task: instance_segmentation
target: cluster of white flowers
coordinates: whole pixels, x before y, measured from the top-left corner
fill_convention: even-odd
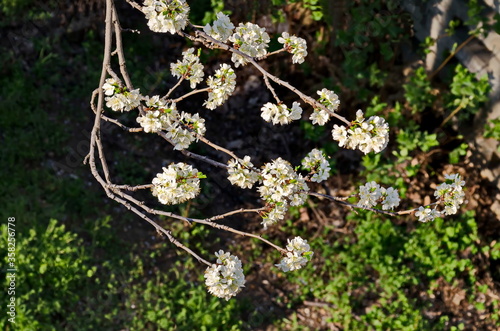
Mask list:
[[[183,59],[171,64],[171,71],[173,76],[176,77],[181,78],[181,77],[190,81],[190,87],[194,89],[198,83],[200,83],[203,79],[204,73],[203,69],[204,69],[203,65],[200,62],[199,55],[194,54],[195,48],[190,48],[182,53],[182,58]]]
[[[443,203],[444,205],[444,210],[440,211],[435,207],[431,209],[430,206],[420,206],[415,215],[419,221],[424,222],[432,221],[437,217],[444,215],[452,215],[457,213],[460,205],[464,203],[465,194],[463,190],[465,183],[461,178],[459,174],[452,174],[448,175],[445,175],[445,182],[437,186],[434,195],[438,199],[438,204]]]
[[[102,87],[104,92],[107,97],[105,98],[106,106],[114,111],[129,111],[139,106],[142,99],[139,89],[135,89],[129,92],[126,87],[121,87],[118,81],[112,78],[108,78],[105,82]]]
[[[321,97],[317,100],[329,110],[329,111],[334,112],[337,110],[340,104],[340,101],[337,94],[330,90],[324,88],[316,93]],[[309,119],[311,120],[313,124],[324,125],[326,124],[330,117],[330,114],[325,109],[315,108]]]
[[[435,208],[425,207],[421,206],[415,214],[416,217],[418,217],[418,221],[426,223],[426,222],[433,221],[436,217],[440,217],[441,216],[441,212],[440,212]]]
[[[288,32],[283,32],[281,36],[277,39],[279,43],[284,44],[284,48],[290,53],[293,54],[292,58],[292,62],[300,64],[304,62],[305,58],[307,55],[307,45],[306,41],[302,38],[294,36],[295,35],[290,36]]]
[[[262,212],[262,216],[263,220],[261,224],[262,224],[264,229],[267,229],[267,227],[280,221],[284,219],[285,216],[288,209],[286,204],[284,203],[276,203],[271,206],[269,206],[270,209],[263,213]]]
[[[136,119],[138,123],[139,123],[146,133],[154,133],[162,130],[163,124],[161,123],[165,121],[165,115],[161,114],[160,111],[156,110],[152,110],[150,111],[146,111],[144,116],[140,116]]]
[[[208,23],[204,28],[204,32],[213,38],[222,42],[226,42],[233,33],[233,29],[235,28],[234,24],[230,21],[229,17],[221,12],[217,13],[217,18],[211,27]]]
[[[286,209],[287,205],[298,206],[304,203],[307,196],[305,192],[309,190],[304,179],[301,175],[296,173],[290,163],[280,158],[265,164],[261,173],[262,183],[263,185],[258,188],[260,194],[263,199],[271,205],[275,206],[279,206]],[[270,213],[265,215],[263,224],[265,229],[269,225],[277,222],[281,217],[276,218],[270,217]],[[278,216],[282,215],[281,211],[278,207],[274,214]]]
[[[171,106],[167,105],[165,101],[161,100],[158,95],[152,97],[146,96],[144,98],[146,105],[145,110],[145,114],[138,116],[137,121],[141,126],[145,132],[149,133],[153,133],[158,132],[165,128],[168,122],[168,117],[173,113],[177,113],[176,106],[174,102]]]
[[[259,174],[252,170],[254,166],[250,160],[250,156],[246,156],[242,159],[237,159],[239,160],[231,159],[228,162],[228,178],[232,185],[238,186],[242,188],[251,188],[255,182],[259,181]]]
[[[309,170],[313,174],[310,181],[316,182],[320,182],[328,179],[329,175],[330,169],[329,163],[325,156],[320,150],[315,148],[302,160],[302,165],[303,169]]]
[[[236,76],[234,70],[230,66],[226,64],[222,64],[220,68],[216,70],[215,75],[213,76],[209,76],[207,80],[207,84],[210,90],[208,94],[208,100],[205,101],[204,106],[209,109],[212,110],[219,106],[223,104],[233,92],[235,88],[236,84]]]
[[[334,125],[332,132],[333,139],[339,142],[339,146],[351,149],[355,149],[357,148],[365,154],[373,151],[377,153],[383,150],[387,146],[389,138],[389,127],[387,123],[384,119],[378,116],[373,116],[365,120],[362,110],[358,110],[356,114],[356,120],[351,123],[351,126],[347,129],[342,126]]]
[[[192,142],[198,139],[195,134],[204,135],[206,131],[205,120],[198,115],[200,114],[192,114],[182,111],[180,115],[177,113],[172,113],[169,118],[170,120],[165,128],[167,137],[174,143],[174,150],[180,150],[187,149]]]
[[[382,209],[384,210],[393,209],[399,205],[400,201],[398,190],[391,187],[386,189],[382,187],[378,184],[373,181],[359,187],[359,200],[358,205],[362,207],[369,208],[376,206],[380,201],[382,204]]]
[[[310,261],[314,253],[310,249],[310,247],[306,240],[305,240],[300,237],[296,237],[292,240],[288,239],[288,244],[286,247],[287,251],[286,255],[280,262],[280,263],[275,265],[280,269],[285,272],[301,269],[308,261]]]
[[[193,198],[199,194],[200,190],[200,178],[205,178],[204,175],[190,165],[183,163],[179,163],[175,164],[171,164],[167,167],[163,167],[163,172],[158,174],[153,180],[152,194],[157,197],[160,202],[164,204],[178,204]]]
[[[173,34],[184,29],[187,24],[190,9],[185,0],[145,0],[142,10],[148,20],[148,25],[151,30],[155,32],[161,32],[163,33],[168,32]]]
[[[252,57],[264,57],[267,53],[267,49],[270,38],[264,28],[262,28],[255,24],[251,23],[246,23],[244,24],[240,23],[235,32],[229,39],[233,43],[235,48],[244,53]],[[235,66],[244,65],[248,62],[246,58],[233,52],[231,60],[235,63]]]
[[[443,201],[444,205],[444,214],[448,215],[452,215],[457,213],[459,207],[464,201],[465,194],[463,190],[463,186],[465,185],[465,181],[461,180],[460,175],[458,174],[453,174],[449,175],[445,175],[446,181],[438,186],[434,194],[437,199]]]
[[[226,299],[227,300],[239,293],[244,286],[245,282],[241,261],[235,256],[221,250],[215,253],[217,257],[217,263],[207,268],[204,275],[205,279],[205,283],[208,288],[208,292],[217,297]]]
[[[273,124],[282,124],[280,125],[289,124],[292,120],[297,120],[301,118],[302,110],[298,102],[293,102],[292,108],[287,108],[286,104],[280,104],[276,105],[269,102],[261,107],[261,117],[267,122],[272,121]]]
[[[137,118],[137,122],[143,127],[145,132],[157,132],[162,130],[166,130],[166,136],[174,145],[174,149],[181,150],[188,148],[191,143],[198,140],[196,134],[204,135],[206,131],[205,122],[197,113],[193,115],[183,111],[179,114],[175,103],[168,104],[157,96],[150,97],[145,97],[146,104],[145,113]]]

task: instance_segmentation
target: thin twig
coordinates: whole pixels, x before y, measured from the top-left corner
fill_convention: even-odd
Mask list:
[[[474,39],[475,35],[473,34],[470,36],[453,51],[441,64],[435,71],[430,74],[429,73],[428,79],[429,81],[433,79],[436,74],[454,57],[457,53],[471,41]]]
[[[148,189],[153,187],[155,185],[151,184],[146,184],[134,186],[127,185],[123,185],[111,184],[107,186],[111,189],[115,189],[131,191],[135,191],[143,189]]]
[[[171,101],[176,103],[186,98],[195,94],[201,93],[204,92],[209,92],[210,90],[210,88],[202,88],[204,89],[199,89],[189,92],[182,96],[172,100]],[[165,98],[167,97],[166,95]]]
[[[181,77],[175,85],[168,91],[166,95],[161,98],[164,100],[166,100],[170,95],[182,82],[183,80],[184,82],[184,78],[182,75]]]
[[[123,51],[121,32],[122,30],[120,25],[115,7],[113,7],[113,11],[112,16],[116,38],[116,48],[118,56],[120,69],[121,74],[125,81],[125,83],[129,91],[133,91],[133,85],[126,69],[126,64],[125,57]]]
[[[440,129],[441,128],[459,111],[463,108],[463,104],[461,103],[452,111],[440,125]]]

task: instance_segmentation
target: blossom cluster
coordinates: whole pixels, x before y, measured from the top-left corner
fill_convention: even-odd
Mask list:
[[[381,151],[387,146],[389,138],[389,127],[386,121],[382,118],[378,116],[373,116],[365,120],[363,112],[359,109],[356,114],[356,118],[347,129],[343,126],[334,125],[332,132],[333,139],[339,142],[339,146],[351,149],[355,149],[357,148],[365,154],[373,151],[377,153]]]
[[[443,203],[445,208],[440,212],[436,207],[432,208],[429,206],[420,206],[415,214],[420,222],[426,222],[433,221],[435,218],[444,215],[452,215],[457,213],[460,205],[464,203],[465,194],[463,190],[465,183],[461,178],[459,174],[452,174],[448,175],[445,175],[445,182],[437,186],[434,195],[438,201],[438,204]]]
[[[223,104],[233,92],[235,88],[236,84],[236,76],[234,70],[230,66],[226,64],[222,64],[220,68],[216,70],[214,76],[209,76],[207,80],[207,84],[209,88],[208,98],[209,99],[205,101],[204,106],[209,109],[212,110],[219,106]]]
[[[229,20],[229,17],[221,12],[217,13],[217,19],[213,23],[213,25],[206,24],[203,31],[213,38],[222,42],[226,42],[233,33],[233,29],[235,28],[234,24]]]
[[[365,208],[370,208],[376,206],[380,201],[383,210],[393,209],[399,205],[400,201],[398,190],[391,187],[385,189],[375,182],[372,181],[359,187],[359,200],[358,205]]]
[[[241,263],[237,256],[232,255],[228,252],[224,252],[222,249],[215,253],[217,257],[217,263],[207,268],[204,275],[205,283],[208,288],[208,292],[218,297],[228,300],[233,296],[240,292],[245,283],[245,280]]]
[[[420,206],[415,214],[416,217],[418,217],[418,221],[425,223],[428,222],[433,221],[436,217],[440,217],[442,213],[435,208],[433,208]]]
[[[292,107],[288,109],[286,105],[281,103],[277,105],[272,103],[268,102],[261,107],[261,117],[267,122],[271,122],[271,120],[273,124],[282,124],[280,125],[289,124],[292,120],[297,120],[301,118],[302,110],[298,102],[293,102]]]
[[[444,204],[444,208],[443,212],[447,215],[452,215],[457,213],[460,206],[464,201],[465,194],[463,190],[463,186],[465,185],[465,181],[461,179],[459,174],[452,174],[450,175],[445,175],[445,182],[439,185],[436,189],[434,194],[437,199],[441,200]]]
[[[250,156],[246,156],[242,159],[230,159],[228,162],[228,178],[232,185],[238,186],[242,188],[251,188],[259,179],[259,174],[251,169],[255,166],[250,162]]]
[[[175,103],[168,104],[157,95],[150,97],[145,97],[146,104],[145,113],[137,118],[137,122],[141,125],[145,132],[154,132],[165,131],[167,139],[170,139],[176,150],[182,150],[188,148],[193,141],[198,140],[197,134],[203,136],[206,130],[205,121],[199,114],[191,114],[183,111],[179,113]]]
[[[287,251],[286,256],[279,262],[281,263],[274,265],[283,271],[286,272],[300,269],[309,261],[310,261],[314,253],[310,249],[310,247],[306,240],[305,240],[300,237],[296,237],[292,240],[288,239],[288,244],[286,247]]]
[[[243,53],[252,57],[264,57],[267,53],[267,49],[270,38],[264,28],[262,28],[255,24],[249,22],[244,24],[240,23],[231,37],[228,39],[233,43],[234,47]],[[246,58],[233,52],[231,60],[235,63],[235,66],[244,65],[248,62]]]
[[[316,93],[319,95],[319,102],[326,107],[329,111],[334,112],[337,110],[340,104],[340,101],[337,94],[330,90],[324,88]],[[327,110],[319,108],[315,108],[309,119],[311,120],[313,124],[324,125],[329,120],[330,116],[329,112]]]
[[[206,133],[205,120],[197,114],[191,114],[183,111],[179,113],[174,102],[169,104],[158,96],[144,98],[146,104],[145,113],[137,118],[137,121],[143,128],[145,132],[153,132],[165,131],[167,139],[170,139],[176,150],[182,150],[188,148],[193,141],[197,140],[197,134],[202,136]]]
[[[158,174],[153,180],[152,194],[157,197],[162,204],[178,204],[188,200],[192,199],[198,195],[200,191],[200,178],[204,178],[204,175],[190,165],[183,163],[179,163],[175,164],[171,164],[167,167],[163,167],[163,172]]]
[[[142,10],[148,20],[148,26],[152,31],[165,33],[166,32],[173,34],[184,29],[187,24],[190,9],[185,0],[145,0]]]
[[[321,182],[328,179],[330,173],[331,167],[330,169],[329,163],[324,154],[318,149],[313,149],[302,161],[302,165],[303,169],[309,170],[312,174],[311,181],[316,182]]]
[[[139,106],[143,96],[140,95],[139,89],[135,89],[130,91],[125,87],[121,87],[118,81],[113,78],[108,78],[105,82],[102,87],[105,95],[106,106],[114,111],[129,111]]]
[[[278,39],[278,43],[284,44],[284,48],[293,55],[292,58],[292,62],[300,64],[304,62],[305,58],[307,55],[307,45],[305,39],[294,36],[290,36],[288,32],[283,32],[281,36]]]
[[[173,114],[177,113],[176,105],[177,104],[173,103],[169,105],[157,95],[152,97],[146,96],[144,99],[146,106],[144,115],[139,115],[136,120],[147,133],[153,133],[158,132],[165,128],[170,121],[168,117]]]
[[[194,53],[194,48],[190,48],[182,53],[182,60],[176,62],[171,64],[171,71],[173,76],[176,77],[186,79],[190,81],[190,87],[194,89],[198,83],[200,83],[203,79],[204,73],[203,69],[204,69],[203,65],[200,62],[199,56]]]
[[[198,115],[200,114],[192,114],[182,111],[180,114],[176,112],[171,114],[170,119],[166,128],[166,136],[174,145],[174,150],[182,150],[187,149],[192,142],[198,139],[197,134],[202,136],[206,133],[205,120]]]
[[[307,195],[305,193],[308,189],[304,178],[295,172],[290,163],[280,158],[265,164],[261,172],[262,184],[258,189],[262,199],[274,207],[268,214],[264,216],[262,223],[266,229],[268,225],[276,223],[278,220],[283,218],[287,205],[298,206],[304,203]]]

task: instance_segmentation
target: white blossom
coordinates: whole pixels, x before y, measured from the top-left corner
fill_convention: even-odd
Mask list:
[[[158,173],[152,182],[153,186],[152,191],[153,196],[156,196],[161,203],[166,204],[177,204],[192,199],[198,195],[200,191],[200,178],[204,177],[197,169],[184,163],[172,164],[167,167],[163,167],[163,173]]]
[[[139,106],[140,102],[143,98],[138,89],[128,91],[126,87],[120,87],[118,82],[112,78],[106,79],[106,84],[103,84],[103,89],[107,97],[105,98],[106,106],[114,111],[129,111]]]
[[[332,131],[332,136],[334,140],[338,141],[340,147],[341,147],[345,146],[348,140],[348,136],[346,128],[343,126],[339,126],[335,124],[334,127],[334,129]]]
[[[287,251],[286,256],[282,259],[280,263],[275,265],[276,266],[283,271],[286,272],[300,269],[311,259],[314,253],[310,249],[310,247],[306,240],[305,240],[300,237],[296,237],[292,240],[288,239],[288,244],[286,247]]]
[[[358,205],[362,207],[369,208],[373,207],[377,204],[379,199],[382,197],[382,193],[380,185],[373,181],[359,187],[359,200]]]
[[[226,299],[227,300],[239,293],[244,286],[245,282],[241,261],[236,256],[232,255],[228,252],[224,252],[222,249],[215,253],[217,257],[217,262],[211,266],[207,268],[204,275],[205,283],[208,288],[208,292],[217,297]]]
[[[124,92],[124,94],[127,99],[127,104],[126,104],[124,109],[125,111],[129,111],[139,106],[140,102],[143,98],[139,91],[139,89],[134,89],[136,90],[128,91]]]
[[[136,119],[138,123],[139,123],[146,133],[153,133],[157,132],[161,130],[163,125],[162,124],[161,116],[164,116],[158,110],[154,110],[152,111],[146,111],[145,115],[141,116],[140,116]]]
[[[307,45],[305,39],[294,36],[290,36],[288,32],[283,32],[281,36],[278,39],[278,43],[284,44],[284,48],[290,53],[293,54],[292,59],[292,63],[303,63],[307,54]]]
[[[328,179],[329,175],[330,169],[329,163],[325,156],[321,151],[317,149],[313,149],[302,161],[302,167],[305,169],[310,170],[312,174],[311,181],[316,182],[320,182]]]
[[[143,128],[145,132],[150,132],[154,133],[165,129],[170,126],[170,123],[174,122],[179,116],[176,107],[175,102],[169,105],[157,95],[151,97],[147,96],[143,98],[146,105],[145,110],[145,114],[138,116],[137,121]]]
[[[250,156],[246,156],[242,159],[237,159],[239,160],[231,159],[228,162],[228,178],[232,185],[236,185],[242,188],[251,188],[255,182],[259,181],[259,174],[251,169],[255,166],[250,162]]]
[[[326,124],[330,117],[330,115],[327,111],[323,109],[315,108],[313,112],[310,116],[309,118],[312,122],[313,125],[317,124],[322,126]]]
[[[302,110],[298,102],[293,102],[292,108],[287,108],[286,104],[280,104],[276,105],[269,102],[261,107],[261,117],[267,122],[272,121],[273,124],[282,124],[280,125],[289,124],[292,120],[297,120],[301,118]]]
[[[243,24],[241,22],[237,28],[236,28],[234,33],[229,39],[239,51],[251,57],[264,57],[267,53],[267,48],[270,41],[269,35],[265,32],[265,28],[262,28],[255,24],[251,23],[247,23]],[[244,65],[248,62],[246,58],[233,52],[231,60],[235,63],[235,66]]]
[[[177,113],[169,117],[168,121],[165,125],[166,137],[172,141],[175,150],[180,150],[187,149],[192,142],[198,139],[196,135],[197,134],[204,136],[206,129],[205,124],[205,120],[197,114],[193,115],[182,111],[180,115]]]
[[[235,88],[236,84],[236,76],[233,69],[227,64],[222,64],[220,68],[216,70],[215,75],[213,76],[209,76],[207,80],[207,84],[210,90],[208,94],[208,100],[205,101],[204,105],[207,108],[212,110],[219,106],[223,104],[233,92]]]
[[[398,195],[398,190],[391,187],[382,190],[382,195],[384,199],[382,203],[382,209],[384,210],[393,209],[398,206],[399,206],[400,200],[399,193]]]
[[[422,206],[421,206],[415,214],[416,217],[418,217],[418,221],[426,223],[426,222],[433,221],[436,217],[440,217],[441,213],[435,208],[432,209],[428,207],[427,208]]]
[[[303,177],[299,174],[297,174],[289,163],[281,158],[279,158],[271,162],[265,164],[261,173],[262,179],[262,185],[258,189],[262,198],[266,201],[270,203],[290,202],[291,205],[295,206],[303,204],[307,196],[303,191],[308,191],[308,188]]]
[[[142,10],[148,20],[148,26],[152,31],[165,33],[166,32],[173,34],[184,29],[187,24],[188,17],[190,9],[185,0],[145,0]]]
[[[113,78],[109,78],[105,80],[105,85],[104,83],[102,88],[103,88],[105,95],[110,96],[111,96],[115,93],[115,89],[118,88],[119,88],[119,82]]]
[[[264,231],[269,226],[277,223],[278,221],[283,220],[288,209],[286,204],[284,203],[280,203],[282,204],[277,204],[273,205],[271,210],[267,212],[262,215],[263,221],[260,223],[263,225]]]
[[[226,42],[233,33],[233,29],[236,28],[230,20],[229,17],[221,12],[217,13],[217,18],[211,27],[208,23],[204,28],[204,32],[211,36],[213,38],[222,42]]]
[[[203,69],[204,69],[203,65],[200,62],[199,56],[194,54],[195,48],[190,48],[182,53],[182,60],[177,61],[174,65],[174,63],[171,64],[171,71],[173,76],[176,77],[181,78],[181,77],[190,81],[190,87],[194,89],[198,83],[200,83],[203,79],[204,73]]]
[[[400,201],[398,190],[391,187],[387,188],[382,187],[374,181],[372,181],[359,187],[359,199],[358,206],[366,208],[371,208],[375,206],[379,203],[383,204],[382,205],[382,209],[385,210],[392,209],[398,206]]]
[[[434,194],[436,198],[443,201],[444,205],[444,214],[449,215],[456,214],[461,204],[463,204],[465,196],[463,189],[465,182],[461,179],[459,174],[453,174],[449,175],[445,175],[446,181],[437,187]]]
[[[347,129],[334,125],[332,132],[333,139],[338,141],[340,147],[344,146],[350,149],[358,149],[366,154],[372,151],[377,153],[383,150],[387,146],[389,138],[389,127],[385,120],[377,116],[372,116],[365,121],[362,110],[358,110],[356,115],[356,120],[352,122],[351,126]]]
[[[340,101],[337,94],[336,94],[332,91],[325,88],[321,89],[323,90],[317,91],[317,93],[320,97],[318,101],[322,104],[329,110],[333,112],[335,112],[338,108],[340,104]]]
[[[105,98],[106,102],[106,106],[114,111],[123,111],[128,103],[127,99],[124,95],[119,93],[120,94],[114,94],[113,96]]]

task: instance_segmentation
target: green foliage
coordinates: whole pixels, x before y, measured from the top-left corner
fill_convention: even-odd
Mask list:
[[[303,8],[307,9],[311,12],[311,16],[313,20],[317,21],[321,21],[325,15],[323,5],[321,0],[272,0],[273,6],[277,7],[281,7],[289,3],[299,3]],[[281,21],[279,17],[279,12],[277,12],[273,18],[276,20]]]
[[[404,25],[409,16],[400,12],[399,5],[394,1],[379,1],[363,0],[355,2],[345,2],[350,18],[345,29],[338,30],[335,40],[335,45],[343,52],[344,60],[341,64],[342,72],[341,80],[343,85],[349,89],[361,93],[357,98],[362,99],[373,94],[365,85],[380,86],[386,78],[385,74],[389,67],[389,63],[395,59],[397,44],[406,34]]]
[[[428,152],[431,148],[439,145],[436,133],[430,134],[419,130],[419,128],[415,122],[410,121],[405,129],[401,129],[397,135],[396,140],[398,144],[397,147],[392,151],[393,155],[397,157],[397,162],[400,163],[412,160],[412,156],[415,151],[419,151]],[[407,176],[412,177],[416,175],[420,169],[420,162],[412,165],[410,164],[406,165]]]
[[[82,247],[82,240],[78,238],[76,234],[66,231],[65,226],[52,219],[45,230],[31,228],[27,234],[23,228],[24,224],[19,219],[16,224],[17,229],[16,238],[16,263],[17,267],[16,280],[16,327],[25,330],[53,329],[64,320],[71,321],[77,317],[77,312],[74,308],[80,299],[79,294],[82,285],[87,283],[88,279],[93,277],[97,267],[91,265],[89,256]],[[1,229],[2,239],[0,243],[0,251],[7,251],[7,224],[2,224]],[[1,302],[6,302],[6,291],[0,291]],[[0,319],[0,325],[1,329],[6,329],[6,319]]]
[[[478,80],[473,73],[469,72],[466,68],[459,64],[455,67],[455,71],[450,86],[450,93],[448,96],[448,101],[447,105],[452,109],[459,106],[462,109],[467,109],[469,114],[473,114],[477,112],[479,107],[488,100],[488,94],[491,88],[486,76],[484,76]],[[468,114],[464,114],[458,119],[465,119]]]
[[[468,144],[464,143],[461,143],[458,147],[451,151],[449,155],[449,162],[452,164],[456,164],[460,162],[460,158],[466,155],[468,148]]]
[[[500,120],[498,117],[497,119],[493,119],[487,122],[485,125],[484,137],[488,138],[492,138],[500,141]],[[500,151],[500,145],[496,148]]]
[[[128,327],[138,330],[155,330],[159,329],[166,330],[180,329],[207,330],[221,329],[228,330],[241,330],[243,322],[238,316],[244,308],[248,308],[248,303],[240,299],[227,301],[218,299],[207,293],[206,289],[203,285],[203,277],[199,278],[197,282],[188,281],[182,278],[184,273],[158,274],[151,277],[145,273],[137,279],[137,283],[133,285],[126,291],[130,293],[126,305],[134,317]],[[182,264],[178,263],[175,268],[182,268]]]
[[[223,10],[225,5],[223,0],[212,0],[208,1],[204,0],[194,0],[190,5],[191,10],[190,15],[190,19],[198,24],[199,21],[204,25],[213,23],[213,21],[217,19],[217,13],[222,12],[227,15],[231,15],[231,11],[227,10]]]
[[[409,82],[403,85],[405,92],[405,97],[409,104],[412,110],[412,113],[422,112],[426,108],[431,106],[435,100],[435,95],[431,94],[432,90],[431,84],[428,78],[424,67],[418,67],[413,73],[410,77]]]
[[[385,218],[369,212],[362,211],[350,214],[349,220],[356,225],[353,235],[336,235],[331,228],[326,228],[322,235],[310,243],[318,255],[313,258],[313,265],[309,265],[295,273],[287,273],[287,279],[297,284],[300,291],[289,295],[289,299],[299,303],[303,300],[314,300],[331,304],[331,321],[346,329],[365,330],[401,330],[442,329],[448,317],[430,320],[422,315],[421,310],[429,307],[431,303],[426,300],[419,299],[418,291],[423,291],[436,296],[438,290],[435,286],[435,282],[442,279],[451,286],[457,286],[457,281],[463,281],[474,288],[476,282],[475,267],[469,256],[478,253],[478,233],[473,211],[467,212],[455,220],[436,219],[433,223],[421,224],[410,232],[405,226],[397,225]],[[289,319],[278,323],[282,326],[293,324]],[[466,300],[474,302],[473,295],[468,294]],[[492,305],[484,308],[492,312],[496,309]],[[482,285],[482,291],[486,290],[489,285]]]
[[[33,1],[34,0],[0,0],[0,11],[4,13],[4,14],[8,16],[11,15],[18,14],[29,6]]]
[[[315,21],[320,21],[323,17],[324,16],[323,12],[323,8],[320,0],[301,0],[303,1],[295,0],[291,0],[291,2],[300,2],[302,3],[304,8],[308,9],[311,11],[312,17]]]

